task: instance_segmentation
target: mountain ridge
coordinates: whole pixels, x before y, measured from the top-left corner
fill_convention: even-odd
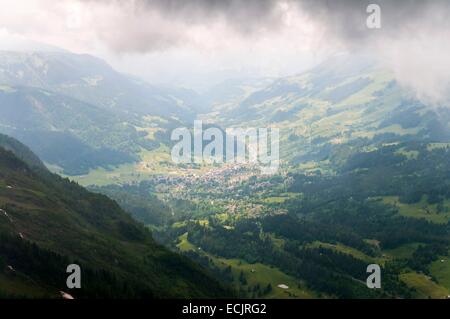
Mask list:
[[[60,269],[62,260],[78,261],[82,269],[86,269],[88,281],[83,281],[87,288],[70,292],[77,298],[92,297],[102,297],[102,278],[96,280],[92,273],[103,273],[110,279],[105,281],[105,289],[113,289],[127,282],[128,289],[118,291],[109,291],[104,296],[124,298],[152,296],[156,298],[197,297],[215,297],[226,296],[229,292],[203,270],[188,260],[173,253],[155,243],[150,234],[144,227],[136,222],[113,201],[103,195],[91,193],[74,183],[45,171],[31,169],[11,152],[4,149],[0,143],[0,203],[1,213],[0,234],[4,239],[0,245],[0,282],[4,281],[10,284],[0,285],[0,290],[8,294],[8,289],[16,280],[30,289],[23,289],[22,294],[33,298],[33,288],[29,286],[32,281],[41,293],[34,297],[42,297],[42,293],[58,298],[57,292],[64,289],[66,275],[64,269]],[[33,261],[42,263],[46,260],[34,259],[32,251],[39,251],[52,257],[51,261],[32,272],[27,264],[33,265]],[[28,277],[31,281],[22,282],[10,270]],[[57,270],[53,281],[48,271]]]

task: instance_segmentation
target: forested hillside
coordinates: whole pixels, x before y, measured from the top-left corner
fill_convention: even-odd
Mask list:
[[[0,148],[0,295],[10,297],[41,297],[60,298],[59,290],[67,291],[66,282],[66,267],[72,263],[80,264],[82,271],[82,288],[69,292],[76,298],[116,298],[219,297],[229,295],[229,291],[223,287],[203,270],[184,257],[180,257],[155,243],[149,231],[142,225],[136,222],[114,202],[103,195],[93,194],[74,183],[50,173],[39,165],[30,167],[10,151]],[[36,157],[22,144],[2,136],[2,144],[28,162],[36,161]]]

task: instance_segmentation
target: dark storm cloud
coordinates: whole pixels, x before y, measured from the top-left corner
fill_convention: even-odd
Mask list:
[[[444,0],[425,1],[415,0],[137,0],[133,1],[123,0],[108,1],[104,0],[81,0],[82,2],[115,5],[124,12],[124,17],[118,23],[119,28],[115,29],[113,34],[102,34],[105,40],[112,42],[113,47],[122,50],[151,51],[185,44],[190,41],[188,33],[191,27],[203,26],[207,28],[214,23],[221,22],[232,32],[241,37],[265,36],[267,33],[279,31],[284,25],[286,13],[299,10],[307,18],[324,27],[327,37],[341,40],[349,45],[354,45],[376,37],[394,36],[405,31],[416,32],[416,28],[421,28],[423,23],[440,23],[443,27],[447,27],[450,15],[450,1]],[[382,12],[382,28],[376,32],[371,32],[366,26],[367,13],[366,8],[373,3],[380,5]]]
[[[198,24],[208,23],[217,19],[223,19],[228,22],[229,26],[245,33],[257,30],[260,27],[273,25],[275,28],[279,23],[281,16],[279,8],[279,1],[269,0],[190,0],[186,1],[180,0],[140,0],[141,5],[145,8],[158,10],[165,16],[182,20],[187,23]]]
[[[96,28],[100,38],[104,40],[114,49],[121,51],[134,51],[141,52],[163,50],[172,47],[183,46],[191,42],[189,32],[196,27],[202,27],[206,28],[218,23],[222,23],[228,31],[243,37],[256,35],[276,30],[281,24],[283,16],[279,1],[267,0],[174,0],[137,0],[133,1],[121,0],[110,1],[102,0],[81,0],[80,2],[92,5],[115,6],[123,15],[118,14],[111,23],[116,27],[113,32],[107,28]],[[217,33],[218,37],[223,36]]]
[[[363,50],[375,56],[391,69],[399,82],[414,90],[418,97],[438,103],[450,101],[450,0],[421,1],[417,0],[216,0],[136,0],[132,1],[80,0],[97,12],[95,23],[89,25],[89,30],[104,44],[116,52],[150,53],[174,48],[182,50],[188,47],[199,51],[214,48],[214,54],[220,55],[221,50],[236,49],[238,60],[240,51],[253,49],[268,50],[276,44],[279,51],[287,50],[289,44],[300,42],[306,38],[318,41],[309,41],[304,47],[311,51],[339,51],[343,49],[352,52]],[[381,29],[368,29],[366,22],[369,15],[367,8],[371,4],[378,4],[381,9]],[[259,47],[253,45],[259,41],[265,45]]]
[[[417,0],[308,0],[295,1],[300,8],[314,19],[325,26],[330,36],[338,37],[350,43],[372,39],[373,37],[394,36],[408,31],[413,32],[421,28],[426,24],[434,24],[438,27],[447,28],[450,15],[450,1],[446,0],[433,0],[429,1]],[[378,4],[381,9],[382,27],[376,32],[371,32],[366,25],[366,21],[369,14],[365,11],[370,4]]]

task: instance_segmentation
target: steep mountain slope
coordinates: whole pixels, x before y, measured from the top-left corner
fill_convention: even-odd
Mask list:
[[[228,111],[238,105],[249,96],[255,92],[263,89],[272,83],[273,79],[267,78],[237,78],[235,79],[229,79],[218,84],[212,87],[205,92],[199,95],[200,104],[203,106],[199,111],[199,113],[210,112],[214,112],[208,114],[208,118],[214,115],[220,118],[220,115]]]
[[[104,196],[91,193],[77,185],[50,173],[42,168],[31,168],[11,152],[0,146],[0,296],[51,297],[58,297],[60,289],[67,291],[65,284],[67,276],[65,272],[68,264],[77,262],[82,268],[82,288],[69,292],[77,298],[92,298],[113,297],[117,298],[146,297],[166,298],[171,297],[219,297],[227,294],[227,290],[188,260],[168,251],[154,242],[149,232],[119,208],[117,204]],[[30,158],[28,150],[16,142],[13,149],[19,156]]]
[[[118,73],[103,61],[91,56],[74,54],[62,51],[22,52],[0,51],[0,132],[13,136],[26,144],[47,163],[54,165],[67,175],[85,174],[91,169],[101,167],[105,168],[116,165],[138,161],[142,150],[153,150],[159,146],[159,140],[165,138],[158,135],[149,135],[147,128],[158,128],[163,131],[168,127],[180,125],[177,119],[189,120],[192,116],[193,112],[185,100],[192,100],[191,94],[188,90],[162,89],[151,86],[140,80]]]
[[[136,159],[135,155],[142,147],[151,148],[152,144],[137,132],[130,119],[118,116],[111,112],[66,96],[36,88],[26,87],[4,88],[0,92],[0,131],[16,138],[30,146],[44,161],[62,167],[66,173],[81,173],[90,167],[104,166],[130,162]]]
[[[0,83],[15,86],[25,86],[36,87],[63,94],[91,104],[111,109],[115,111],[127,113],[132,112],[145,115],[155,115],[168,117],[173,116],[180,116],[187,117],[192,113],[182,101],[165,90],[152,86],[136,78],[124,75],[116,71],[101,59],[88,55],[75,54],[63,51],[45,52],[14,52],[2,51],[0,55]]]
[[[18,158],[27,164],[30,168],[42,170],[46,170],[45,166],[39,158],[27,147],[18,141],[6,135],[0,134],[0,147],[15,154]]]
[[[348,151],[354,145],[366,147],[377,143],[409,140],[446,141],[450,138],[448,123],[450,116],[448,109],[438,109],[425,104],[414,98],[414,95],[395,81],[393,74],[381,67],[368,56],[340,55],[329,60],[307,72],[298,75],[279,79],[262,89],[255,91],[217,117],[222,126],[264,127],[269,126],[279,127],[282,131],[282,160],[295,163],[307,161],[311,159],[318,160],[324,159],[339,150]]]

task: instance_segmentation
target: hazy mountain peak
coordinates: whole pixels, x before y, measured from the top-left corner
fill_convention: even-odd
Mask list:
[[[69,52],[65,50],[56,46],[51,45],[40,42],[34,41],[23,37],[11,35],[3,34],[0,33],[0,51],[4,51],[27,52]]]

